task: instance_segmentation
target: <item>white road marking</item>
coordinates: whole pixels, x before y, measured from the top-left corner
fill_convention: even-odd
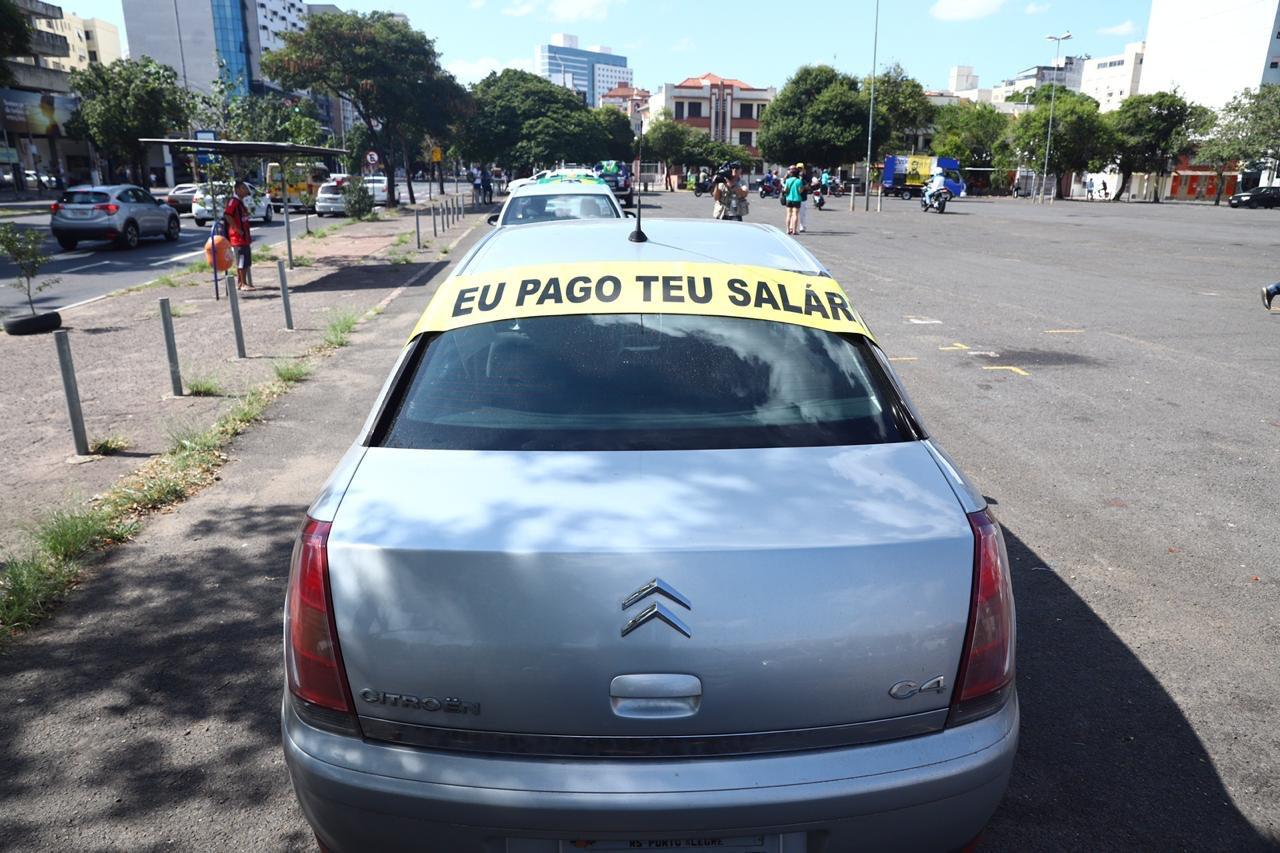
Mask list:
[[[942,320],[921,317],[911,316],[910,315],[906,318],[909,323],[916,324],[941,324]]]
[[[197,255],[202,255],[204,252],[203,248],[180,255],[173,256],[148,264],[152,267],[162,266],[168,264]]]
[[[64,273],[73,273],[91,268],[110,264],[110,261],[102,261],[93,263],[65,270]]]

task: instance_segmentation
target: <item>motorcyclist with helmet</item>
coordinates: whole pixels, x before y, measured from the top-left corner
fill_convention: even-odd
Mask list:
[[[933,194],[939,190],[947,189],[946,188],[944,171],[939,167],[934,166],[931,177],[925,187],[922,208],[927,211],[932,201]]]

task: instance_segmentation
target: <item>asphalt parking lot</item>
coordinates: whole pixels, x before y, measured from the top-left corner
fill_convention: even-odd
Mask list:
[[[922,214],[916,204],[886,199],[882,213],[850,212],[842,198],[830,210],[811,214],[804,241],[842,283],[891,357],[932,434],[993,502],[1008,538],[1018,605],[1021,748],[1010,788],[979,849],[992,851],[1129,850],[1253,851],[1280,848],[1280,747],[1273,717],[1280,698],[1280,547],[1274,537],[1276,496],[1280,494],[1280,314],[1262,311],[1257,288],[1276,278],[1274,236],[1280,213],[1205,207],[960,199],[942,216]],[[135,545],[123,547],[55,619],[0,657],[0,676],[15,696],[0,719],[0,849],[281,849],[305,847],[308,836],[289,789],[278,747],[279,614],[290,535],[303,508],[354,432],[430,286],[400,298],[344,352],[274,408],[267,423],[238,441],[220,483],[173,513],[153,520]],[[646,195],[644,216],[709,216],[712,202],[683,193]],[[749,220],[782,225],[779,203],[754,199]]]

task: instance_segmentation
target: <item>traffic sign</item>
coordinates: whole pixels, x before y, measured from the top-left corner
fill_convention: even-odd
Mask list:
[[[433,147],[431,153],[431,158],[432,162],[442,162],[442,149],[439,147]]]
[[[370,165],[377,165],[379,160],[378,156],[376,152],[371,150],[366,155],[366,162]]]

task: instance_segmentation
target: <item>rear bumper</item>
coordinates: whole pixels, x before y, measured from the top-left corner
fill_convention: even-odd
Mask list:
[[[123,227],[123,222],[118,226],[112,221],[82,223],[70,222],[59,222],[51,226],[51,230],[55,238],[70,238],[78,240],[101,240],[114,239],[120,235],[119,227]]]
[[[323,843],[333,851],[412,849],[453,853],[559,853],[558,839],[654,839],[696,834],[721,837],[768,833],[784,833],[785,851],[901,850],[942,851],[959,848],[978,834],[1003,797],[1016,751],[1019,713],[1015,694],[1001,711],[986,719],[931,735],[852,748],[746,757],[664,761],[521,759],[435,752],[362,741],[321,731],[301,722],[286,700],[282,722],[285,756],[302,810]]]
[[[340,195],[333,201],[328,200],[324,197],[317,197],[315,204],[315,210],[319,213],[345,213],[345,203]]]

